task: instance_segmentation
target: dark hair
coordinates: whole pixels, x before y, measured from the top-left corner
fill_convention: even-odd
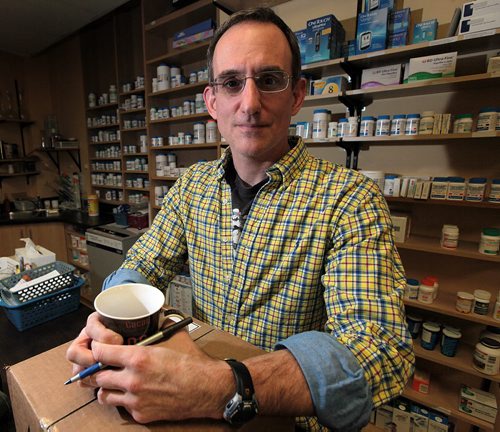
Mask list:
[[[213,73],[213,57],[216,46],[219,40],[227,30],[236,25],[243,22],[251,22],[270,23],[276,25],[282,32],[286,38],[290,47],[292,56],[292,81],[294,85],[301,76],[301,64],[300,49],[295,34],[288,26],[272,9],[260,7],[246,10],[242,10],[231,15],[229,19],[218,28],[215,33],[208,48],[207,55],[208,74],[209,82],[212,82],[214,78]]]

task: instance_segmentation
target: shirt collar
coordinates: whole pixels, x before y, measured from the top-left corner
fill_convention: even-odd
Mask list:
[[[290,150],[278,161],[266,170],[271,182],[282,182],[286,185],[290,184],[302,171],[303,168],[309,155],[306,146],[301,137],[294,136],[290,136],[289,139]],[[225,168],[231,157],[231,151],[228,146],[224,151],[221,157],[216,164],[217,168],[217,179],[222,180],[225,175]]]

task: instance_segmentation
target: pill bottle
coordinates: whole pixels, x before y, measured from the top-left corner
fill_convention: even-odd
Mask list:
[[[197,93],[195,96],[195,113],[203,113],[205,109],[205,104],[202,93]]]
[[[484,199],[484,195],[487,179],[485,178],[475,177],[477,178],[470,178],[468,181],[466,190],[465,201],[479,202]]]
[[[418,301],[422,303],[430,304],[433,303],[434,299],[434,290],[435,292],[434,282],[427,278],[425,278],[421,281],[418,294]]]
[[[473,308],[474,300],[475,298],[473,294],[466,292],[462,291],[458,291],[457,294],[456,304],[455,306],[457,311],[461,312],[462,313],[471,313]]]
[[[405,135],[417,135],[419,132],[420,118],[420,114],[408,114],[405,127]]]
[[[391,127],[390,134],[398,136],[399,135],[404,135],[405,130],[406,126],[406,115],[402,114],[397,114],[393,116],[391,123]]]
[[[500,290],[499,293],[497,295],[496,302],[494,308],[493,315],[493,319],[497,321],[500,321]]]
[[[328,123],[328,128],[327,137],[330,138],[335,138],[337,137],[338,127],[338,122],[334,122],[334,121]]]
[[[442,230],[441,243],[441,247],[449,249],[455,249],[458,247],[459,231],[458,226],[454,225],[450,225],[444,224]]]
[[[459,342],[462,335],[458,329],[454,329],[446,327],[442,330],[441,345],[441,353],[446,356],[450,357],[454,357],[456,354]]]
[[[339,137],[350,136],[345,133],[349,131],[349,123],[347,118],[340,118],[338,122],[338,129],[337,134]]]
[[[88,201],[88,215],[92,217],[93,216],[99,216],[99,203],[97,195],[93,194],[89,194],[87,199]]]
[[[472,118],[472,114],[460,114],[455,116],[455,119],[453,127],[453,133],[471,133],[472,131],[472,126],[473,122]]]
[[[96,95],[92,92],[88,94],[88,105],[91,109],[92,108],[96,106]]]
[[[381,192],[384,190],[385,177],[385,173],[381,171],[369,171],[361,170],[360,172],[367,177],[371,178],[378,186]]]
[[[483,338],[490,338],[500,342],[500,327],[491,326],[487,326],[485,330],[482,331],[480,335],[479,340]]]
[[[327,135],[328,122],[330,121],[331,112],[326,109],[316,109],[313,113],[313,124],[312,139],[326,139]]]
[[[433,284],[434,289],[433,298],[436,299],[437,297],[438,292],[439,288],[439,282],[437,277],[435,276],[426,276],[424,279]]]
[[[196,144],[201,144],[205,143],[205,127],[204,123],[198,122],[193,124],[193,143]]]
[[[448,193],[448,177],[434,177],[432,181],[430,198],[435,199],[446,200]]]
[[[419,337],[422,325],[423,319],[420,317],[414,315],[408,314],[407,313],[406,318],[409,332],[412,338],[412,339],[416,339]]]
[[[375,117],[371,116],[363,116],[362,118],[361,116],[360,130],[359,135],[362,136],[372,136],[374,135],[375,127]]]
[[[418,280],[416,279],[408,278],[407,281],[405,288],[404,294],[404,298],[413,300],[417,300],[418,298],[419,288],[420,284]]]
[[[493,107],[484,107],[486,108],[481,108],[478,117],[476,126],[476,130],[479,132],[496,131],[497,113],[497,109]]]
[[[206,142],[209,143],[213,143],[217,142],[217,124],[215,120],[208,120],[206,124]]]
[[[440,325],[433,322],[427,321],[422,324],[421,345],[423,349],[429,350],[433,350],[437,344],[439,337],[440,329]]]
[[[479,252],[486,255],[496,255],[499,253],[500,245],[500,229],[492,228],[484,228],[481,233],[479,248]]]
[[[491,202],[496,203],[500,203],[500,178],[497,178],[492,180],[488,197],[488,201]]]
[[[390,127],[391,123],[389,115],[379,115],[376,122],[376,126],[375,135],[378,136],[386,136],[390,135]]]
[[[488,315],[491,293],[485,290],[477,289],[474,292],[474,301],[473,312],[480,315]]]
[[[424,111],[422,114],[420,121],[418,134],[422,134],[427,135],[427,134],[431,134],[433,133],[434,121],[434,111]]]
[[[349,117],[348,118],[348,128],[345,132],[345,136],[347,136],[352,137],[357,136],[358,130],[358,117],[356,116],[351,116]]]
[[[500,361],[500,342],[490,338],[482,338],[476,345],[473,354],[473,367],[477,370],[488,375],[495,375],[499,373]]]
[[[464,200],[466,184],[465,183],[465,178],[461,177],[448,177],[448,187],[447,200],[451,200],[460,201]]]

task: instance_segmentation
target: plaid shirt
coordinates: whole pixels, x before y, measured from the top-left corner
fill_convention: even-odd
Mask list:
[[[202,321],[224,330],[268,351],[278,342],[292,335],[311,330],[326,330],[351,351],[360,363],[371,389],[375,407],[400,394],[412,370],[414,359],[411,340],[406,329],[402,296],[406,280],[400,259],[393,242],[392,225],[386,203],[377,186],[365,176],[310,155],[300,139],[297,144],[280,160],[267,170],[269,182],[263,186],[256,196],[243,229],[236,252],[233,257],[231,237],[231,190],[224,177],[224,167],[230,154],[229,149],[220,160],[195,164],[172,187],[151,227],[131,249],[122,268],[136,270],[158,288],[166,288],[169,281],[178,273],[188,256],[193,288],[193,314]]]

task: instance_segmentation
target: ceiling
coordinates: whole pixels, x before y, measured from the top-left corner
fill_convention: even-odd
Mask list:
[[[74,33],[78,30],[128,1],[129,0],[0,0],[0,51],[23,56],[32,56],[42,51],[57,42]]]

